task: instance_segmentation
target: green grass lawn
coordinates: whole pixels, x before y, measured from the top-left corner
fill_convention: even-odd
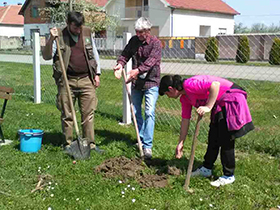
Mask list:
[[[42,104],[33,104],[33,79],[32,66],[28,64],[0,63],[0,85],[13,87],[15,91],[12,100],[8,102],[5,118],[2,128],[7,139],[15,140],[11,145],[0,147],[0,209],[6,210],[23,209],[38,209],[47,210],[50,206],[52,210],[71,209],[104,209],[108,210],[122,209],[126,210],[137,209],[143,210],[158,209],[170,210],[195,209],[243,209],[248,210],[277,208],[280,203],[280,174],[279,167],[280,145],[280,112],[279,83],[242,80],[233,80],[247,89],[248,93],[248,101],[252,114],[256,130],[236,141],[236,180],[234,184],[217,189],[210,186],[208,178],[191,178],[190,187],[195,190],[192,195],[183,190],[186,173],[176,176],[168,175],[168,186],[164,188],[143,188],[133,179],[124,180],[120,177],[108,179],[103,178],[101,174],[94,173],[94,168],[106,160],[118,156],[133,158],[137,156],[138,152],[134,146],[136,139],[135,131],[133,126],[122,126],[118,124],[122,117],[122,83],[114,78],[110,71],[104,71],[101,80],[102,84],[98,91],[99,102],[95,117],[95,133],[97,144],[107,152],[102,155],[92,152],[90,160],[82,161],[73,164],[71,159],[65,155],[60,147],[62,141],[60,119],[60,114],[55,105],[56,87],[51,77],[52,71],[50,66],[42,66]],[[180,119],[180,102],[166,97],[160,97],[157,104],[157,122],[155,132],[153,154],[155,159],[166,160],[169,166],[175,166],[186,172],[191,146],[191,141],[195,123],[192,122],[191,131],[185,145],[185,157],[179,160],[174,159],[174,152],[177,144]],[[24,128],[38,128],[44,130],[42,149],[37,153],[28,154],[20,151],[17,131]],[[209,120],[206,116],[202,122],[196,154],[194,167],[198,167],[202,162],[206,147],[207,132]],[[37,184],[39,176],[46,176],[48,185],[41,190],[31,193]],[[222,175],[221,163],[217,160],[214,172],[215,177]],[[151,167],[143,173],[156,174],[157,167]],[[127,185],[133,186],[135,190],[131,190]],[[123,198],[121,191],[126,191]],[[126,183],[119,183],[120,179]]]

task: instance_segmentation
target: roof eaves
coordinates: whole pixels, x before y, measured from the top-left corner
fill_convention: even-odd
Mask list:
[[[111,0],[107,1],[107,3],[100,9],[105,10],[106,7],[113,1],[115,0]]]
[[[24,12],[26,8],[31,0],[26,0],[22,7],[21,8],[18,14],[24,16]]]
[[[203,10],[195,9],[191,8],[179,7],[173,6],[169,6],[175,9],[189,10],[196,11],[206,12],[213,13],[227,14],[234,15],[240,15],[240,13],[236,11],[231,13],[232,12],[225,12],[217,11]]]
[[[169,4],[171,3],[169,3],[165,0],[160,0],[165,6],[166,7],[174,7]]]

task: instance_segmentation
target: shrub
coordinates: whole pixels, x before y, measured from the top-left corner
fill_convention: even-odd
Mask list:
[[[250,52],[249,41],[247,36],[241,36],[239,39],[238,47],[236,55],[236,62],[239,63],[247,63],[249,61],[250,57]]]
[[[219,56],[218,46],[218,42],[216,38],[214,37],[210,37],[207,42],[207,45],[205,53],[205,59],[209,62],[216,62]]]
[[[275,38],[269,54],[269,63],[272,65],[280,65],[280,40],[279,38]]]

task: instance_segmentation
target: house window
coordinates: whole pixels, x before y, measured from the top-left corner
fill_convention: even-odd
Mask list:
[[[200,29],[199,36],[210,36],[211,34],[211,26],[208,26],[200,25]]]
[[[31,9],[31,17],[35,18],[39,17],[39,11],[37,6],[32,6]]]
[[[158,38],[159,34],[159,26],[153,26],[151,29],[151,33],[150,31],[151,35],[157,36]]]
[[[144,11],[149,11],[149,9],[148,0],[144,0]]]
[[[219,28],[219,30],[218,34],[221,35],[226,35],[227,33],[227,29],[225,28]]]

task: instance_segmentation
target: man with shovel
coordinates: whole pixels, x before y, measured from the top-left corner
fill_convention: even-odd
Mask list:
[[[74,104],[77,99],[81,114],[81,121],[83,134],[83,138],[87,139],[91,149],[96,149],[94,138],[94,112],[97,104],[96,89],[100,83],[100,74],[101,74],[99,62],[99,56],[92,37],[90,28],[83,26],[84,22],[84,16],[79,12],[73,11],[68,13],[67,20],[67,26],[62,30],[55,28],[50,29],[50,38],[42,52],[44,60],[49,60],[53,58],[53,74],[58,90],[56,101],[57,108],[61,111],[61,118],[62,128],[66,143],[66,146],[71,144],[73,140],[73,116],[71,112],[71,108],[65,85],[62,75],[62,67],[59,58],[58,50],[60,50],[65,68],[72,97]],[[56,42],[54,42],[58,36],[60,49],[58,49]]]
[[[136,117],[138,128],[143,146],[144,157],[148,159],[152,158],[152,153],[153,139],[155,120],[155,108],[158,95],[158,91],[160,79],[161,46],[161,43],[157,37],[150,34],[150,32],[152,25],[147,18],[141,17],[135,23],[135,29],[136,35],[132,37],[120,56],[117,61],[117,64],[114,68],[116,77],[121,74],[123,68],[129,60],[132,57],[133,69],[129,73],[127,81],[132,81],[132,91],[131,95]],[[145,96],[145,120],[143,120],[141,109],[142,101]]]

